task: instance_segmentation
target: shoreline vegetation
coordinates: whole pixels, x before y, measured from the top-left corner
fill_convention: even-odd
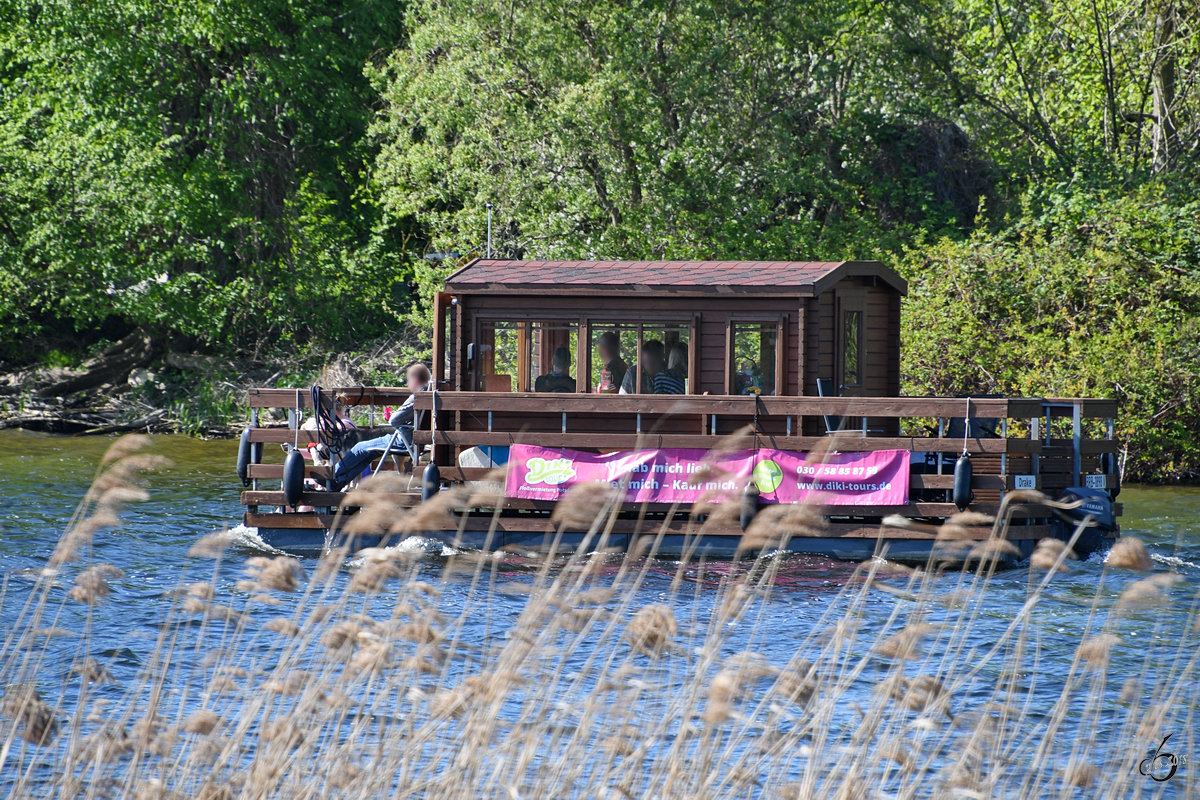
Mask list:
[[[358,352],[343,353],[330,360],[323,354],[264,363],[200,353],[161,352],[148,338],[137,333],[107,346],[72,367],[31,366],[9,375],[0,375],[0,429],[11,428],[80,435],[124,433],[176,433],[207,438],[236,437],[249,420],[244,397],[249,387],[274,386],[285,387],[379,385],[400,385],[405,366],[419,360],[428,360],[428,349],[421,349],[415,329],[407,339],[385,338]]]
[[[278,0],[152,4],[115,0],[100,11],[85,5],[0,0],[0,343],[0,422],[78,431],[136,428],[215,436],[240,421],[242,386],[394,379],[403,362],[428,355],[428,303],[446,273],[490,245],[498,257],[562,259],[878,259],[895,267],[911,283],[903,314],[903,391],[911,395],[1101,396],[1121,399],[1125,481],[1163,484],[1200,478],[1200,7],[1177,0],[1154,0],[1133,10],[1078,0],[999,7],[979,0],[884,3],[708,5],[689,1],[657,7],[598,1],[567,12],[492,0],[419,0],[401,4],[283,3]]]
[[[1198,609],[1194,583],[1152,561],[1142,540],[1129,535],[1114,546],[1092,586],[1063,589],[1076,563],[1067,542],[1046,540],[1025,572],[994,573],[1003,546],[1003,514],[978,566],[957,571],[908,569],[873,558],[826,592],[802,635],[782,649],[772,646],[772,616],[795,588],[777,577],[784,561],[769,554],[791,535],[786,524],[772,527],[739,562],[657,561],[652,530],[642,556],[605,553],[606,535],[616,517],[612,494],[581,486],[563,501],[564,514],[593,533],[590,545],[552,556],[461,552],[433,557],[405,547],[335,550],[316,561],[242,553],[230,531],[199,537],[154,593],[137,584],[149,634],[105,650],[104,609],[127,591],[122,566],[96,560],[105,536],[119,535],[123,509],[146,499],[145,475],[163,465],[146,436],[124,436],[111,445],[84,500],[44,564],[0,585],[0,603],[15,613],[0,643],[0,781],[12,796],[104,798],[581,797],[1120,797],[1194,792],[1197,777],[1176,753],[1194,754],[1196,649],[1190,646]],[[451,505],[435,499],[409,511],[394,506],[394,477],[364,481],[353,501],[367,518],[403,521],[413,531],[447,523]],[[1025,581],[1026,599],[1009,619],[995,620],[995,582]],[[1061,628],[1063,608],[1086,615],[1080,627]],[[525,601],[512,610],[496,602],[500,595]],[[938,535],[954,540],[952,519]]]

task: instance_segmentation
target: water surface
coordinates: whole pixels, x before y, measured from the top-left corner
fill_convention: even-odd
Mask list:
[[[90,623],[95,632],[83,654],[76,639],[55,639],[46,644],[43,687],[66,686],[69,666],[85,654],[104,662],[120,681],[133,682],[145,663],[172,605],[168,593],[185,580],[213,580],[218,598],[246,597],[237,587],[246,559],[261,553],[248,544],[237,549],[213,572],[212,562],[188,562],[185,554],[196,538],[240,522],[239,484],[234,473],[236,442],[156,436],[153,452],[170,458],[174,465],[149,476],[150,501],[129,508],[123,525],[96,537],[94,558],[125,570],[107,601],[93,608],[66,603],[56,624],[69,628]],[[1104,713],[1092,717],[1095,729],[1068,733],[1103,748],[1106,737],[1122,725],[1130,704],[1117,698],[1125,678],[1135,676],[1150,686],[1164,673],[1190,682],[1177,693],[1173,727],[1153,734],[1171,735],[1178,752],[1200,759],[1195,672],[1165,669],[1177,661],[1181,643],[1196,642],[1192,615],[1200,576],[1200,489],[1126,487],[1118,499],[1124,504],[1123,531],[1145,539],[1159,572],[1175,572],[1183,579],[1168,590],[1173,602],[1111,620],[1122,641],[1113,651]],[[41,569],[94,476],[97,463],[112,440],[101,437],[74,438],[4,430],[0,434],[0,573],[6,586],[0,616],[6,629],[13,629]],[[1048,708],[1058,701],[1077,705],[1080,716],[1086,713],[1084,694],[1063,693],[1083,630],[1097,630],[1111,617],[1119,592],[1142,575],[1106,568],[1101,553],[1056,579],[1034,614],[1037,671],[1020,677],[1028,696]],[[791,557],[781,564],[772,590],[754,601],[755,625],[731,631],[722,646],[730,653],[752,650],[781,665],[813,641],[814,628],[835,621],[855,566],[817,558]],[[688,630],[702,634],[714,614],[715,587],[736,567],[725,562],[691,565],[654,561],[632,607],[667,601]],[[965,663],[986,655],[1030,596],[1032,574],[1024,567],[999,574],[988,583],[986,602],[965,640]],[[482,648],[502,636],[528,602],[521,592],[496,591],[489,595],[490,612],[466,623],[461,634],[468,644]],[[888,626],[899,602],[893,592],[873,591],[852,612],[863,638],[857,655],[867,657],[871,634]],[[442,609],[451,613],[478,599],[469,577],[443,575],[440,559],[432,558],[421,567],[421,577],[442,587]],[[845,724],[855,721],[854,706],[870,706],[874,686],[886,674],[886,664],[872,664],[849,689]],[[1144,783],[1145,796],[1182,796],[1196,789],[1196,765],[1184,763],[1173,781]],[[490,579],[494,587],[527,583],[530,565],[515,557],[500,562]],[[948,594],[961,587],[959,575],[935,578],[934,589]],[[593,655],[583,646],[568,656],[567,668],[579,668]],[[987,666],[979,671],[980,690],[1002,676]],[[281,611],[265,608],[251,613],[273,616]]]

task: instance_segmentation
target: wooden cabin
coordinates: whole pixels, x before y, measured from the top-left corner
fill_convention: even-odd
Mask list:
[[[476,259],[450,276],[436,302],[437,338],[434,357],[435,376],[441,389],[532,392],[538,376],[549,372],[552,353],[559,347],[568,347],[579,393],[596,391],[600,372],[597,354],[600,336],[617,333],[625,362],[635,369],[642,343],[655,338],[669,348],[679,342],[687,348],[687,394],[738,395],[752,392],[770,396],[818,396],[821,388],[840,396],[898,396],[900,392],[900,306],[908,285],[895,271],[876,261],[811,262],[803,261],[669,261],[555,262]]]

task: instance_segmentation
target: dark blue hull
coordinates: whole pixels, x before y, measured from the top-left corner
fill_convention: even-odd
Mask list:
[[[934,553],[935,542],[928,538],[899,538],[893,534],[885,538],[843,537],[836,536],[792,538],[783,549],[793,553],[828,557],[835,560],[859,562],[880,554],[895,562],[919,565],[927,564]],[[458,531],[428,532],[424,538],[452,547],[490,551],[502,548],[522,549],[535,552],[549,552],[555,545],[555,537],[541,532],[469,530]],[[745,554],[738,551],[740,537],[725,535],[689,535],[670,533],[663,536],[657,547],[657,555],[673,558],[688,557],[731,558]],[[319,556],[328,546],[339,547],[347,543],[344,535],[329,537],[321,529],[258,528],[258,537],[270,547],[300,556]],[[1082,559],[1104,545],[1104,533],[1089,530],[1077,541],[1075,550]],[[1029,557],[1037,543],[1032,539],[1009,539],[1020,552],[1003,557],[1000,564],[1012,566]],[[403,537],[374,535],[359,535],[350,543],[353,549],[398,544]],[[580,532],[567,532],[558,537],[557,552],[571,552],[587,539],[592,546],[596,539]],[[648,535],[611,534],[605,542],[607,548],[629,551],[635,538],[643,541],[654,538]],[[960,563],[965,559],[955,557],[939,549],[937,561]],[[1067,538],[1070,532],[1062,529],[1059,538]]]

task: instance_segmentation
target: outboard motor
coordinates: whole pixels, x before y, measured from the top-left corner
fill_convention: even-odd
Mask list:
[[[1067,542],[1073,534],[1075,527],[1087,517],[1091,517],[1092,527],[1085,529],[1076,542],[1074,550],[1083,559],[1100,547],[1105,536],[1119,530],[1112,501],[1106,491],[1076,487],[1072,487],[1063,491],[1058,500],[1062,502],[1069,503],[1083,500],[1082,504],[1076,508],[1057,511],[1059,516],[1055,524],[1055,536]]]

